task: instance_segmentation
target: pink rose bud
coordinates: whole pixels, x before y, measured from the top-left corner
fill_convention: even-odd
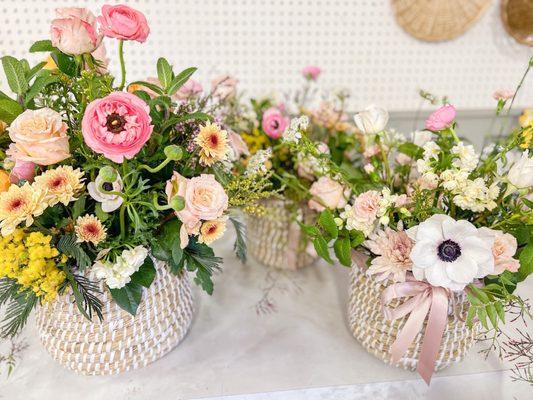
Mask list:
[[[32,183],[35,175],[35,170],[36,164],[30,161],[15,160],[15,165],[12,169],[9,176],[11,183],[17,183],[22,180]]]
[[[431,114],[426,121],[425,125],[427,130],[434,131],[440,131],[447,128],[451,126],[456,116],[456,110],[454,106],[449,104],[446,104]]]
[[[150,31],[146,18],[143,13],[125,5],[110,6],[105,4],[102,8],[102,15],[97,18],[100,25],[100,32],[107,37],[125,40],[132,40],[140,42],[145,42]]]
[[[56,47],[65,54],[76,55],[93,52],[97,48],[101,41],[101,36],[97,35],[96,30],[96,18],[92,12],[84,8],[78,8],[70,7],[68,8],[60,8],[56,10],[56,14],[57,18],[52,21],[50,33],[52,45]]]
[[[132,94],[124,92],[114,92],[103,98],[95,100],[87,106],[82,122],[82,133],[86,144],[94,151],[117,163],[122,163],[124,158],[131,159],[138,153],[151,136],[153,129],[148,105],[138,97]]]
[[[280,110],[274,107],[272,107],[265,111],[263,115],[262,122],[262,127],[266,135],[274,139],[278,139],[283,133],[289,124],[290,122],[289,118],[284,117]]]
[[[321,72],[321,68],[314,66],[310,65],[305,67],[302,70],[302,74],[306,79],[316,81]]]

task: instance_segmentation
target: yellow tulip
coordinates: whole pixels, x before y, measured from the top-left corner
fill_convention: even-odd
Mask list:
[[[5,170],[0,170],[0,192],[4,192],[7,191],[11,184],[10,182],[9,175]]]

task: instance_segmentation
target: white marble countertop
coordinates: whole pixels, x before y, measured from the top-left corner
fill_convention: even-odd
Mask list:
[[[161,399],[277,400],[354,399],[420,399],[524,399],[531,398],[531,385],[511,382],[506,366],[493,354],[486,360],[475,347],[464,361],[436,374],[430,388],[414,373],[386,365],[366,352],[350,334],[345,319],[348,278],[348,270],[340,266],[334,267],[321,263],[295,273],[272,273],[252,260],[245,266],[240,264],[232,254],[232,244],[228,241],[216,245],[217,254],[225,257],[224,272],[216,278],[215,293],[210,297],[195,288],[196,315],[188,335],[182,343],[165,357],[143,369],[112,377],[92,377],[78,376],[55,363],[38,342],[33,319],[22,335],[29,345],[11,376],[0,375],[0,398],[12,400],[24,399],[87,400],[108,398],[111,393],[114,400]],[[271,312],[258,312],[257,304],[268,305]],[[531,293],[533,287],[531,279],[522,291]]]

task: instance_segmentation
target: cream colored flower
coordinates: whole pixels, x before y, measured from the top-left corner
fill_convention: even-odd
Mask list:
[[[105,239],[107,235],[106,229],[98,218],[93,215],[87,214],[88,215],[78,217],[77,222],[76,220],[75,230],[77,238],[77,242],[90,242],[96,245]]]
[[[26,226],[30,226],[33,222],[35,216],[41,215],[48,205],[44,200],[44,196],[43,192],[33,187],[27,182],[23,186],[11,185],[7,191],[0,194],[0,226],[2,236],[6,236],[12,233],[19,224],[25,222]]]
[[[45,193],[45,201],[51,206],[60,203],[66,205],[70,202],[76,200],[76,197],[83,188],[83,173],[78,169],[74,170],[71,166],[61,166],[54,169],[48,170],[39,176],[35,177],[34,186]]]
[[[200,159],[201,163],[207,166],[212,166],[215,162],[223,160],[228,152],[228,141],[227,132],[221,129],[218,125],[211,123],[207,123],[206,125],[201,127],[198,135],[195,139],[195,143],[200,147]]]
[[[209,245],[215,241],[221,238],[226,230],[226,226],[227,218],[221,218],[215,220],[207,221],[203,223],[200,229],[200,233],[198,241],[199,243],[203,243]]]

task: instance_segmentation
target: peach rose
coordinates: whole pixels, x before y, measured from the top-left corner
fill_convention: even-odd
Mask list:
[[[67,131],[68,127],[62,120],[61,115],[48,107],[36,110],[26,110],[15,119],[9,128],[9,135],[14,145],[10,147],[8,154],[15,162],[20,161],[27,161],[32,162],[38,165],[52,165],[64,160],[70,156]]]
[[[183,223],[180,234],[182,248],[186,247],[189,238],[183,233],[190,235],[197,235],[202,221],[213,220],[221,217],[228,207],[228,197],[223,188],[215,179],[214,175],[208,174],[203,174],[199,176],[187,179],[175,171],[172,177],[167,183],[165,190],[169,203],[173,197],[177,195],[184,198],[186,207],[182,210],[175,213]]]
[[[363,221],[373,222],[377,217],[379,209],[379,203],[381,199],[381,196],[379,192],[374,190],[370,190],[361,194],[355,198],[354,203],[352,209],[355,216],[358,220]]]
[[[101,41],[101,36],[96,34],[96,18],[93,13],[85,8],[68,7],[66,8],[60,8],[56,10],[56,17],[51,24],[51,44],[64,53],[72,55],[80,55],[86,53],[92,53],[98,46]]]
[[[196,96],[202,93],[203,89],[202,85],[198,82],[192,79],[190,79],[176,92],[175,97],[178,99],[183,101]]]
[[[520,266],[519,261],[513,258],[517,249],[517,241],[515,237],[510,234],[484,227],[478,229],[481,235],[489,239],[493,239],[492,253],[494,258],[495,272],[496,275],[500,274],[507,270],[511,272],[517,272]]]
[[[323,176],[313,183],[309,191],[314,196],[308,203],[308,207],[319,212],[323,211],[326,207],[330,209],[343,208],[347,203],[347,198],[349,195],[349,190],[344,187],[339,183],[325,176]]]

